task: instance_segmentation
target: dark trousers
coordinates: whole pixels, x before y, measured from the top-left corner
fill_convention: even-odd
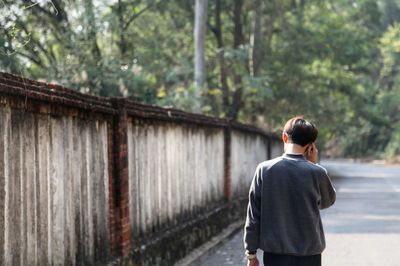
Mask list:
[[[321,266],[321,254],[309,256],[297,256],[278,254],[264,252],[263,260],[264,264],[264,266]]]

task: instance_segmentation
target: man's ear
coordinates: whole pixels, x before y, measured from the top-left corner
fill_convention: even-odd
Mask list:
[[[308,153],[309,150],[312,145],[312,143],[310,143],[306,145],[305,148],[304,153]]]
[[[283,132],[282,135],[282,141],[285,143],[289,142],[288,141],[288,137],[287,133]]]

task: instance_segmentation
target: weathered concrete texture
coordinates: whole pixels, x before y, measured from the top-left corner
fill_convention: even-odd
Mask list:
[[[194,124],[181,124],[147,120],[132,117],[127,124],[129,184],[129,201],[130,219],[132,231],[132,257],[134,264],[143,265],[170,265],[218,233],[224,228],[245,214],[245,198],[241,188],[247,187],[253,175],[244,176],[245,171],[254,172],[256,165],[260,162],[267,159],[268,153],[268,138],[255,132],[250,134],[240,130],[229,131],[233,138],[228,144],[233,156],[231,166],[234,171],[229,170],[228,175],[234,177],[233,182],[225,183],[224,168],[224,147],[225,135],[224,128],[198,126]],[[232,190],[237,191],[233,198],[228,201],[224,192],[226,185],[230,185]]]
[[[275,137],[274,139],[273,137],[270,143],[271,145],[271,158],[275,158],[282,155],[284,151],[283,148],[284,147],[283,144],[282,140],[279,140],[281,139]]]
[[[235,201],[234,204],[230,204],[219,202],[219,207],[208,211],[199,211],[192,217],[187,217],[186,221],[182,219],[178,225],[166,228],[160,231],[140,237],[135,238],[132,260],[134,265],[163,266],[170,266],[193,250],[209,240],[214,236],[218,234],[243,215],[244,205],[244,201]]]
[[[178,125],[170,123],[149,123],[138,120],[134,120],[128,124],[129,185],[130,189],[130,213],[133,235],[136,236],[159,230],[163,226],[178,225],[180,217],[191,217],[201,209],[210,209],[217,206],[217,202],[223,200],[224,177],[223,172],[224,161],[223,152],[223,130],[214,128],[205,128],[194,126]]]
[[[231,238],[236,235],[238,231],[242,230],[243,226],[243,220],[239,220],[222,229],[219,234],[214,236],[205,243],[200,246],[192,251],[184,258],[175,263],[174,266],[198,266],[212,254],[219,249],[223,245]]]
[[[231,155],[231,183],[234,196],[246,196],[248,193],[248,189],[254,174],[256,167],[259,163],[268,159],[268,139],[261,135],[245,133],[241,131],[233,130],[232,132]]]
[[[59,86],[36,81],[5,73],[0,73],[0,183],[0,264],[10,265],[95,264],[112,260],[116,262],[153,265],[170,265],[228,225],[245,212],[244,198],[240,193],[243,183],[247,184],[252,175],[242,182],[244,168],[254,170],[257,163],[265,159],[271,150],[267,142],[275,143],[275,137],[255,127],[234,122],[227,119],[189,113],[179,110],[136,103],[122,98],[105,98],[87,95]]]
[[[58,117],[31,113],[3,106],[0,110],[0,135],[1,139],[0,148],[0,265],[62,265],[91,264],[102,261],[109,257],[108,172],[107,123],[99,121],[86,121],[71,117]]]

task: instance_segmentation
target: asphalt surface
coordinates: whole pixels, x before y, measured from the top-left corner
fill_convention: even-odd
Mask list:
[[[347,161],[325,161],[321,164],[326,167],[332,177],[334,185],[337,191],[337,199],[335,205],[321,213],[326,235],[327,247],[322,255],[322,265],[327,266],[400,266],[400,167],[369,164],[354,163]],[[242,241],[243,232],[242,230],[231,238],[226,240],[220,247],[203,259],[201,265],[208,266],[237,265],[246,265]],[[258,251],[258,257],[262,266],[262,252]]]

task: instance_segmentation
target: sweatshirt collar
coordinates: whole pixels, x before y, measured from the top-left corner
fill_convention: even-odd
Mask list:
[[[287,159],[296,160],[306,160],[303,154],[297,154],[283,153],[282,157]]]

